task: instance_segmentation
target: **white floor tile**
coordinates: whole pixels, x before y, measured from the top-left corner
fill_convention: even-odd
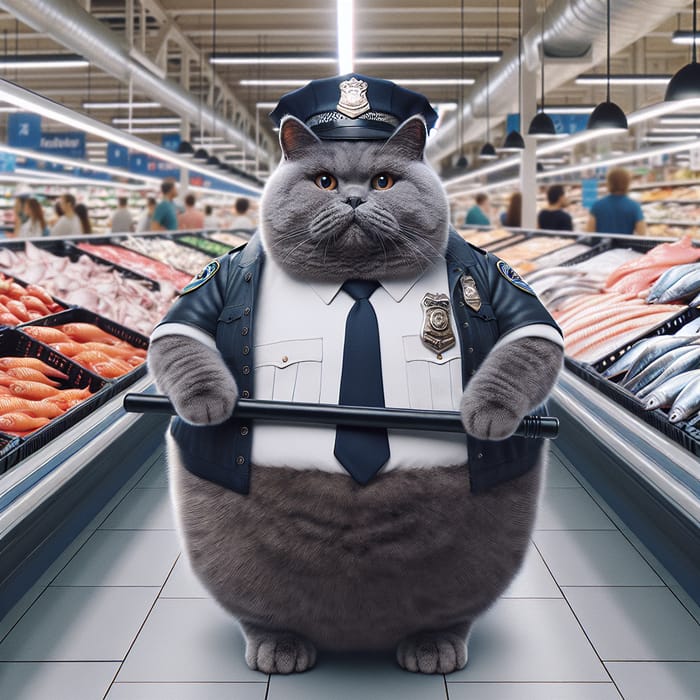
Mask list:
[[[267,688],[267,680],[259,683],[190,683],[183,684],[171,683],[114,683],[104,700],[265,700]]]
[[[100,529],[127,530],[173,530],[175,527],[168,490],[164,488],[134,488],[123,500],[100,526]]]
[[[580,488],[545,488],[539,509],[535,525],[535,530],[614,530],[615,526],[584,489]]]
[[[676,662],[610,662],[605,665],[626,700],[646,700],[650,698],[668,700],[697,700],[700,696],[700,663]]]
[[[508,684],[498,683],[452,683],[448,675],[448,688],[450,700],[622,700],[613,683],[512,683]]]
[[[210,594],[199,581],[192,571],[186,556],[183,553],[179,558],[162,591],[160,597],[163,598],[211,598]]]
[[[530,544],[523,566],[502,596],[506,598],[562,598],[562,593],[549,572],[545,563],[534,545]]]

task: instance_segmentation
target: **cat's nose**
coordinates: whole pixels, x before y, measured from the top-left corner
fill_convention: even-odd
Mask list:
[[[346,199],[346,201],[353,209],[356,209],[363,201],[361,197],[350,197]]]

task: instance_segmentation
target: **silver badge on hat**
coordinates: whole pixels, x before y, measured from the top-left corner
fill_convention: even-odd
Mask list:
[[[424,344],[438,354],[456,345],[456,339],[450,323],[450,306],[449,297],[444,294],[426,293],[421,302],[424,312],[423,325],[421,333],[421,339]]]
[[[478,312],[481,307],[481,299],[474,280],[472,276],[468,275],[463,275],[460,279],[464,301],[474,311]]]
[[[355,118],[370,110],[370,106],[366,94],[369,85],[364,81],[353,77],[340,83],[340,99],[336,107],[337,111],[351,118]]]

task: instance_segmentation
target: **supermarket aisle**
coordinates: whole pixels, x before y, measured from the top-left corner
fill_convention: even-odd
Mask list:
[[[700,687],[700,614],[692,604],[630,534],[619,528],[614,514],[598,506],[578,477],[553,454],[537,527],[525,567],[506,594],[478,624],[471,639],[469,664],[464,671],[448,676],[419,676],[400,671],[389,654],[383,657],[322,655],[315,670],[295,677],[266,677],[247,669],[243,659],[243,642],[237,627],[208,597],[189,571],[173,528],[162,454],[157,454],[104,510],[0,626],[0,697],[22,700],[220,700],[348,700],[360,697],[375,700],[510,700],[584,700],[641,699],[692,700]]]

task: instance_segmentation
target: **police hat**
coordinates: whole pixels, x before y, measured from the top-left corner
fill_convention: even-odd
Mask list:
[[[282,97],[270,117],[278,128],[285,115],[291,115],[302,121],[321,139],[338,140],[387,140],[398,126],[413,115],[421,115],[424,119],[428,129],[433,128],[438,116],[424,96],[401,87],[389,81],[353,73],[325,79],[314,80],[301,88],[286,94]]]

